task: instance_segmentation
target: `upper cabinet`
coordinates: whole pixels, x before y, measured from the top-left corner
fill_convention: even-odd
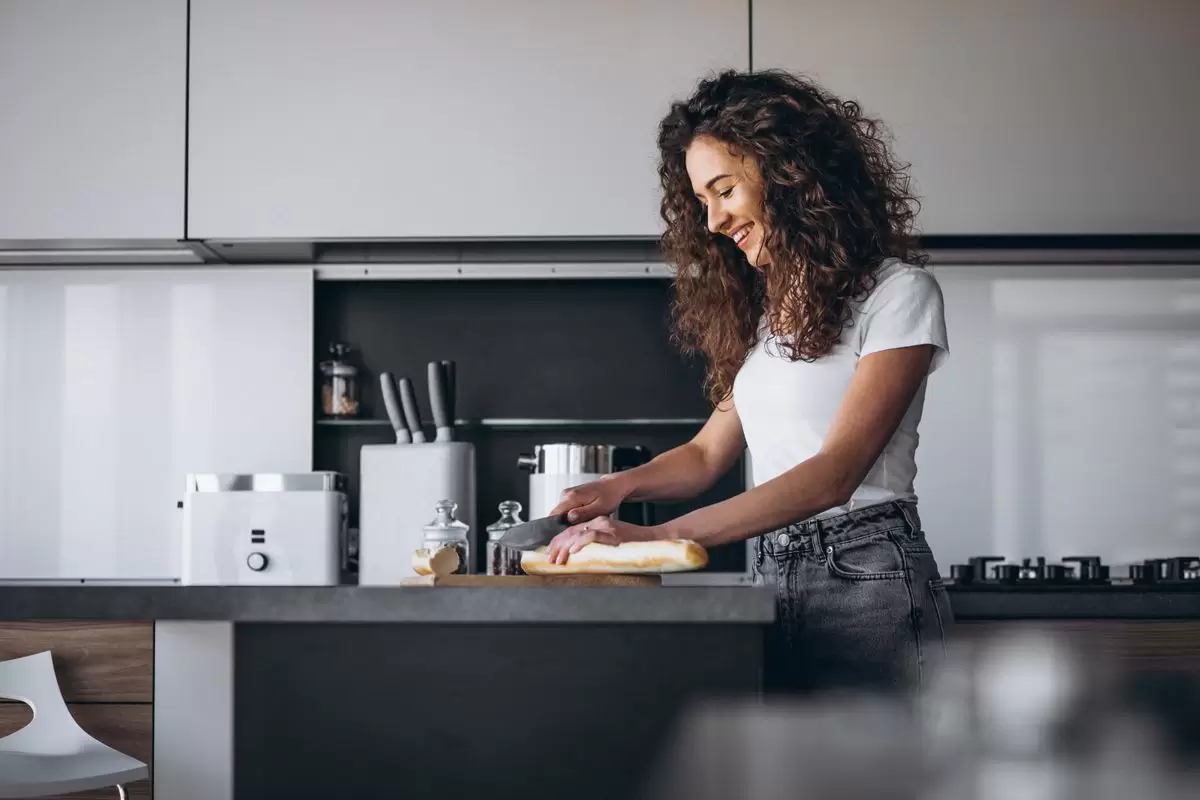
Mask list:
[[[926,234],[1115,234],[1200,233],[1200,163],[1195,144],[1200,125],[1200,46],[1200,4],[1191,0],[1093,0],[1087,3],[1035,0],[756,0],[753,5],[754,68],[780,67],[806,73],[837,94],[860,101],[867,113],[882,118],[894,133],[897,156],[911,163],[915,187],[924,201],[919,223]]]
[[[187,0],[0,0],[0,239],[181,239],[184,233]]]
[[[749,67],[749,4],[724,0],[673,0],[566,3],[549,0],[442,0],[435,2],[191,0],[191,31],[188,235],[192,238],[466,238],[655,236],[661,230],[656,162],[657,125],[672,99],[684,96],[711,70]]]

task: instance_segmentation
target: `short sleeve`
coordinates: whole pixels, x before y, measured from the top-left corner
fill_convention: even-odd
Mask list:
[[[936,278],[925,269],[906,265],[902,270],[883,278],[864,303],[859,321],[859,357],[884,350],[932,343],[936,348],[930,368],[931,373],[941,366],[949,354],[948,339],[944,314],[943,294]]]

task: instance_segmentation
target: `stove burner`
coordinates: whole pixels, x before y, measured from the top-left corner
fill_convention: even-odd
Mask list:
[[[1147,559],[1140,565],[1131,565],[1130,570],[1130,577],[1135,584],[1200,584],[1200,559],[1193,557],[1175,557],[1160,559]]]
[[[1101,558],[1094,556],[1074,556],[1063,558],[1063,562],[1078,562],[1078,568],[1069,564],[1047,564],[1045,557],[1023,559],[1020,565],[998,563],[989,573],[988,567],[993,562],[1004,562],[1003,557],[995,556],[970,557],[967,565],[951,565],[951,576],[959,585],[988,584],[1026,585],[1031,584],[1046,585],[1098,585],[1108,583],[1109,568],[1101,563]]]
[[[1096,556],[1072,556],[1061,558],[1062,563],[1047,563],[1046,558],[1022,559],[1021,564],[1005,564],[1002,556],[977,556],[968,558],[968,564],[951,564],[950,579],[958,586],[1038,588],[1053,587],[1110,587],[1115,585],[1110,578],[1110,568]],[[1175,557],[1159,559],[1149,559],[1129,567],[1129,578],[1133,585],[1151,585],[1162,588],[1169,587],[1200,588],[1200,557]]]

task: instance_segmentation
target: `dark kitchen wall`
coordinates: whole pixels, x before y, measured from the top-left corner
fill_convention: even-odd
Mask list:
[[[350,360],[360,368],[361,418],[387,419],[377,385],[382,371],[413,378],[426,427],[431,420],[425,375],[429,360],[452,359],[457,363],[455,417],[468,420],[491,418],[602,420],[637,419],[703,419],[711,411],[702,389],[703,362],[685,359],[669,340],[670,286],[663,280],[562,280],[538,281],[321,281],[316,284],[315,362],[327,359],[329,342],[342,341],[355,348]],[[476,445],[479,528],[496,521],[500,501],[512,498],[528,505],[528,473],[517,468],[517,458],[537,444],[562,441],[646,446],[654,455],[688,440],[700,427],[695,423],[646,425],[492,428],[466,425],[457,436]],[[315,425],[314,468],[336,470],[349,475],[353,527],[357,525],[359,449],[362,445],[395,441],[389,425]],[[688,503],[654,505],[654,519],[660,522],[742,491],[741,462],[710,491]],[[743,544],[713,549],[709,569],[739,571],[745,567]],[[314,391],[314,417],[320,418],[319,392]]]

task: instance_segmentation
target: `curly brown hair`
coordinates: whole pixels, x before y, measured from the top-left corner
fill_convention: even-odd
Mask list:
[[[689,355],[700,351],[708,358],[706,388],[714,405],[730,396],[735,376],[756,340],[759,320],[766,314],[783,350],[792,360],[812,361],[830,352],[852,320],[852,304],[865,298],[875,286],[875,270],[889,255],[923,267],[927,256],[917,248],[913,222],[920,204],[909,188],[908,165],[897,163],[889,152],[882,123],[864,116],[857,103],[839,99],[806,78],[773,69],[752,73],[728,71],[702,81],[687,100],[674,103],[658,128],[659,174],[664,193],[660,209],[667,228],[660,242],[666,259],[676,267],[673,313],[675,342]],[[693,192],[685,162],[688,146],[700,135],[725,143],[734,154],[754,159],[763,182],[766,266],[753,268],[730,238],[709,233],[703,206]]]

